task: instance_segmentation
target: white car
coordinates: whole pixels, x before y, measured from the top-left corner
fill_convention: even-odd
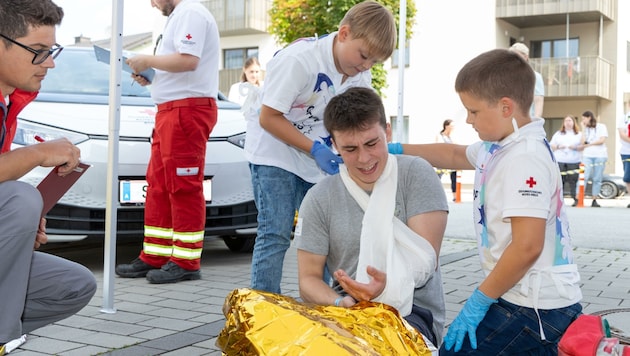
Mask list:
[[[35,135],[47,140],[66,136],[81,149],[81,160],[92,166],[47,214],[47,230],[50,241],[72,241],[92,237],[103,237],[105,230],[106,188],[108,154],[109,111],[108,100],[110,66],[97,61],[92,48],[68,47],[55,60],[56,68],[49,70],[37,99],[20,113],[14,147],[36,144]],[[205,167],[207,208],[206,236],[221,236],[232,251],[252,251],[257,225],[257,211],[254,203],[248,164],[243,154],[246,124],[238,105],[228,101],[221,93],[218,102],[218,121],[208,141]],[[142,237],[143,228],[145,176],[150,154],[150,140],[156,109],[149,92],[150,87],[134,86],[128,73],[123,72],[120,116],[118,177],[113,184],[119,190],[117,206],[117,238]],[[22,179],[36,186],[51,168],[36,168]]]

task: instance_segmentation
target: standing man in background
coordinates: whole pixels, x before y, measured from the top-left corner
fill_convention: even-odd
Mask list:
[[[151,94],[158,107],[152,139],[151,156],[147,171],[148,188],[145,208],[143,249],[138,257],[129,264],[117,265],[116,272],[119,276],[129,278],[146,277],[150,283],[174,283],[179,281],[200,279],[200,263],[205,232],[206,204],[203,192],[204,171],[207,140],[217,120],[217,110],[219,51],[219,34],[214,16],[197,0],[151,0],[152,5],[168,17],[164,30],[156,47],[155,55],[137,55],[127,60],[127,64],[137,73],[153,67],[156,73],[152,84],[139,74],[131,74],[140,85],[152,85]]]
[[[545,90],[544,83],[542,76],[540,73],[534,70],[535,78],[534,98],[532,105],[530,109],[530,118],[542,118],[543,111]],[[524,43],[517,42],[510,47],[510,51],[517,53],[523,57],[527,61],[529,61],[529,49]]]

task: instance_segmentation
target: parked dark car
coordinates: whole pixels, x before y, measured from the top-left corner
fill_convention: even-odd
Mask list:
[[[627,193],[626,185],[623,181],[622,177],[613,175],[604,174],[603,176],[601,188],[599,198],[608,199],[613,199],[623,195]],[[590,197],[592,196],[592,182],[588,181],[585,187],[585,196]],[[568,189],[568,185],[565,185],[564,190],[564,197],[570,197],[571,195]]]

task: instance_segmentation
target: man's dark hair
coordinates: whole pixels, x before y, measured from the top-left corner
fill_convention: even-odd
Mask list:
[[[29,26],[36,28],[42,26],[55,26],[61,23],[64,14],[62,8],[58,6],[50,0],[0,0],[0,33],[12,39],[23,37],[29,33]],[[12,44],[9,40],[2,39],[8,49]]]
[[[371,88],[353,87],[341,94],[334,96],[326,107],[324,114],[324,126],[334,139],[335,131],[360,131],[369,128],[373,123],[378,123],[386,130],[387,124],[384,107],[381,99],[375,91]]]

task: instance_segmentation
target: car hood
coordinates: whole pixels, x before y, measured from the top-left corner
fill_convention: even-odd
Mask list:
[[[60,95],[41,93],[37,99],[26,107],[20,114],[20,118],[46,125],[91,135],[107,136],[109,132],[109,113],[108,97],[99,96],[69,95]],[[150,137],[154,124],[155,116],[157,109],[150,98],[130,97],[121,97],[119,137]],[[219,108],[218,121],[210,137],[227,137],[245,132],[246,123],[242,114],[238,108],[228,104],[228,108]]]

